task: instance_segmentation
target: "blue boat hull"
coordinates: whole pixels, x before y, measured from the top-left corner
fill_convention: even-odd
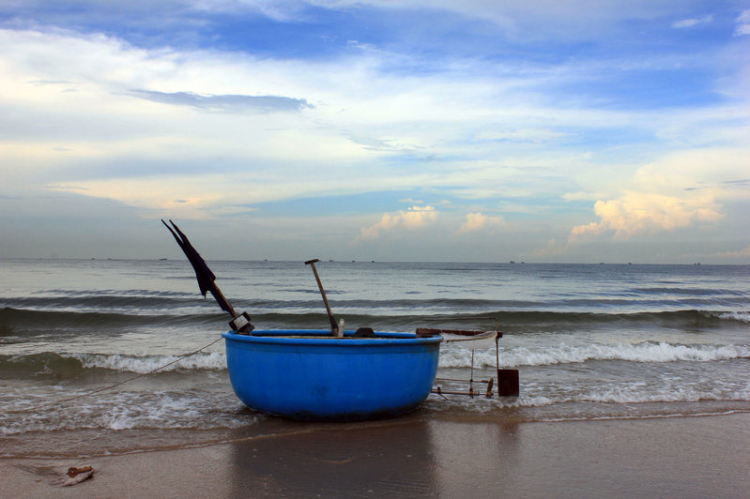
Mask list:
[[[240,401],[252,409],[293,419],[350,421],[392,417],[404,414],[417,408],[429,395],[436,375],[441,337],[421,338],[409,333],[376,333],[376,338],[353,338],[348,331],[347,338],[339,339],[332,338],[329,331],[293,330],[253,331],[252,336],[225,332],[228,371],[233,388]]]

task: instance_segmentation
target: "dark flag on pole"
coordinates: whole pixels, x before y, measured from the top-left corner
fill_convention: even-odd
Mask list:
[[[216,277],[182,231],[170,220],[174,230],[162,220],[162,223],[168,228],[194,268],[198,282],[201,294],[205,297],[208,292],[216,288],[215,281]],[[234,315],[231,306],[224,300],[220,300],[216,299],[222,309]]]
[[[235,330],[246,332],[252,331],[253,327],[249,322],[249,316],[245,313],[238,315],[215,283],[215,276],[201,256],[193,246],[183,232],[170,220],[171,227],[163,220],[161,220],[172,234],[180,247],[183,251],[194,269],[201,293],[205,297],[209,291],[222,309],[232,315],[234,319],[229,325]]]
[[[172,234],[195,271],[195,276],[198,280],[198,285],[204,298],[206,297],[206,293],[210,291],[216,301],[223,310],[230,313],[233,319],[229,324],[233,330],[246,334],[250,334],[254,327],[250,322],[250,316],[245,312],[238,315],[229,303],[215,282],[216,277],[208,266],[203,258],[193,246],[187,237],[174,222],[170,220],[171,228],[163,219],[161,222]]]

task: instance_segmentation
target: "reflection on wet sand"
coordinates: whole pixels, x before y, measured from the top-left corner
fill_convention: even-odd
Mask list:
[[[490,424],[485,421],[432,420],[428,423],[432,465],[438,485],[438,489],[443,497],[477,497],[469,492],[480,490],[486,491],[501,490],[515,480],[520,463],[518,452],[519,446],[518,424],[513,422],[501,422]]]
[[[322,425],[314,424],[299,432],[231,444],[231,461],[233,496],[245,496],[252,490],[254,496],[260,494],[277,497],[341,497],[343,493],[347,497],[418,497],[433,496],[437,494],[428,422],[409,416],[403,419],[380,422]]]
[[[493,490],[510,477],[518,462],[517,425],[509,423],[463,422],[430,419],[414,414],[400,419],[377,422],[346,424],[312,424],[284,434],[236,442],[231,445],[230,465],[233,496],[241,496],[252,490],[274,496],[294,497],[307,496],[336,497],[344,492],[347,497],[419,497],[433,496],[454,497],[464,496],[474,490]]]

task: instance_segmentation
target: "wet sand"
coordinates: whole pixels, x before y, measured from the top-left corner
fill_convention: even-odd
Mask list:
[[[486,417],[456,418],[425,417],[418,414],[388,421],[345,425],[315,425],[314,430],[276,436],[257,437],[202,447],[93,458],[49,459],[0,459],[3,481],[0,491],[1,498],[132,497],[389,497],[497,498],[502,497],[750,497],[750,414],[704,417],[517,424],[507,421],[489,421]],[[96,469],[95,478],[71,487],[60,487],[62,473],[69,467],[90,464]]]

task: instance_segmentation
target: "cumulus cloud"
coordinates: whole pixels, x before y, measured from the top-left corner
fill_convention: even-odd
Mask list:
[[[736,26],[734,34],[736,36],[750,35],[750,10],[745,10],[736,18]]]
[[[678,29],[691,28],[699,25],[712,23],[713,18],[709,15],[699,18],[693,18],[677,21],[672,24],[672,27]]]
[[[746,202],[747,196],[747,179],[737,174],[748,169],[748,150],[744,148],[717,149],[703,148],[684,150],[667,155],[653,163],[640,167],[630,179],[618,179],[619,188],[608,195],[599,195],[593,209],[599,221],[574,227],[569,234],[569,244],[600,236],[611,235],[616,239],[623,240],[638,235],[649,235],[717,222],[725,217],[725,213],[731,216],[732,206]],[[576,193],[567,200],[584,200],[583,193]]]
[[[670,231],[700,223],[715,222],[723,217],[714,201],[713,196],[707,195],[684,198],[654,193],[630,192],[625,193],[621,198],[612,200],[598,200],[595,205],[595,212],[601,221],[585,225],[581,225],[573,228],[570,235],[571,242],[587,236],[613,231],[615,238],[626,239],[638,234],[652,234],[664,231]]]
[[[496,217],[483,215],[482,213],[477,212],[475,213],[470,213],[466,215],[466,222],[458,229],[458,233],[461,234],[505,226],[505,223],[502,217]]]
[[[438,217],[440,212],[431,206],[414,206],[405,211],[401,210],[396,213],[388,213],[384,214],[379,222],[369,227],[362,227],[361,233],[358,237],[359,240],[370,240],[378,238],[382,232],[393,230],[398,227],[402,227],[409,230],[419,229],[435,221]]]

